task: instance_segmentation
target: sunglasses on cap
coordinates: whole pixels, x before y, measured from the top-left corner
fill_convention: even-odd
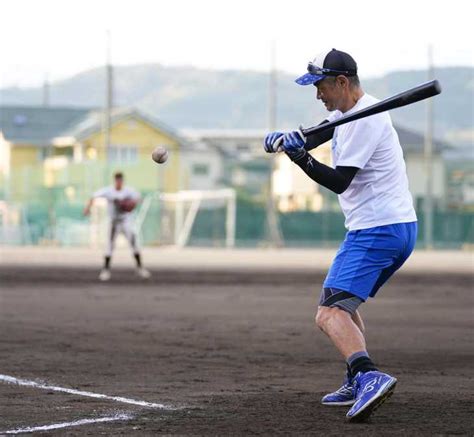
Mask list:
[[[334,70],[336,69],[325,68],[317,66],[311,62],[309,62],[307,67],[307,71],[312,74],[317,75],[337,76],[340,75],[352,76],[356,75],[356,72],[348,70]]]

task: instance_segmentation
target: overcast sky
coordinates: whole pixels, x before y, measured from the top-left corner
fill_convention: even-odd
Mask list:
[[[421,0],[349,0],[289,0],[285,1],[269,0],[182,0],[0,0],[0,86],[30,86],[42,83],[46,75],[53,81],[103,64],[106,50],[106,29],[111,30],[112,58],[114,64],[157,63],[165,65],[189,65],[206,68],[267,70],[269,65],[271,41],[276,43],[278,69],[298,74],[305,72],[306,64],[320,51],[333,47],[349,52],[358,61],[360,76],[368,77],[399,69],[420,69],[427,66],[427,45],[433,44],[435,65],[474,65],[473,4],[472,0],[451,0],[447,3]]]

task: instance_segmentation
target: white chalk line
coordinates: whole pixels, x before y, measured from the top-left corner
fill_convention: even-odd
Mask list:
[[[127,398],[123,397],[113,396],[85,391],[49,385],[30,380],[21,379],[7,375],[0,374],[0,382],[2,381],[6,383],[18,385],[65,393],[92,398],[108,400],[128,404],[144,407],[168,410],[175,410],[176,408],[168,405]]]
[[[94,424],[107,422],[120,421],[127,421],[132,419],[134,417],[132,415],[124,414],[118,414],[114,416],[104,417],[93,419],[83,419],[75,421],[69,422],[65,422],[48,425],[32,427],[20,428],[4,431],[0,431],[0,435],[16,434],[27,433],[31,433],[39,431],[46,431],[58,429],[78,426],[90,424]]]

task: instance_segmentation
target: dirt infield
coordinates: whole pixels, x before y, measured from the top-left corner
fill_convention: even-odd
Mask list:
[[[465,274],[399,274],[380,292],[380,296],[362,308],[368,331],[369,350],[379,366],[399,378],[396,394],[373,417],[370,424],[351,425],[344,422],[345,409],[325,407],[319,404],[320,397],[340,384],[344,369],[342,361],[327,340],[312,324],[323,275],[309,270],[298,272],[266,270],[249,272],[182,270],[155,270],[152,281],[142,282],[125,270],[117,271],[109,284],[98,284],[95,269],[79,269],[11,266],[0,268],[0,374],[69,388],[169,405],[177,409],[161,410],[0,382],[0,431],[109,416],[121,413],[131,414],[133,419],[91,424],[52,432],[48,435],[280,435],[473,435],[473,312],[474,294],[472,276]]]

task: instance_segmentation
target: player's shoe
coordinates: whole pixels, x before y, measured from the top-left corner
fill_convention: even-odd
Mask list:
[[[354,404],[356,400],[356,388],[353,380],[346,377],[342,386],[336,391],[328,394],[323,397],[321,401],[322,405],[339,406],[350,406]]]
[[[99,279],[104,282],[109,281],[111,277],[111,273],[109,269],[104,269],[106,268],[102,269],[99,275]]]
[[[136,272],[139,277],[143,279],[148,279],[151,277],[151,273],[146,269],[142,267],[141,268],[137,268]]]
[[[360,372],[354,377],[357,393],[356,401],[346,415],[347,419],[352,422],[361,422],[366,421],[375,410],[393,394],[397,379],[387,374],[377,371],[371,371],[364,373]]]

